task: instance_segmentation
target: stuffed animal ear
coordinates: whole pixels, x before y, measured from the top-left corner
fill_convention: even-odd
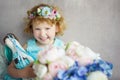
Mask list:
[[[15,34],[11,33],[7,33],[5,37],[4,36],[3,41],[5,44],[5,40],[9,37],[7,36],[13,37],[18,41],[19,41],[17,37],[16,38]]]
[[[7,46],[11,49],[13,53],[17,51],[16,50],[13,44],[10,39],[11,38],[18,40],[16,36],[12,33],[8,33],[4,38],[3,40],[6,46]]]

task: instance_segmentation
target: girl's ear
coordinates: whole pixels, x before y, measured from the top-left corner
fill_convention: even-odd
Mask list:
[[[60,27],[56,26],[56,32],[59,32],[59,28]]]

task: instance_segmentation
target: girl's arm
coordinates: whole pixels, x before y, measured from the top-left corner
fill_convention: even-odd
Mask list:
[[[32,78],[36,77],[36,76],[33,71],[32,65],[34,64],[32,63],[23,69],[16,69],[14,65],[14,64],[13,60],[10,65],[8,67],[8,73],[12,76],[16,78]]]

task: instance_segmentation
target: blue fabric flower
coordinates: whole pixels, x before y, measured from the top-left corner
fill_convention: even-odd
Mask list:
[[[112,71],[113,65],[110,63],[100,59],[98,60],[94,60],[94,62],[93,63],[86,66],[82,66],[78,65],[78,62],[74,62],[76,63],[67,70],[63,70],[59,71],[57,75],[54,79],[55,80],[87,80],[87,77],[88,73],[96,71],[100,71],[104,73],[109,77],[112,75]]]
[[[104,73],[109,77],[112,75],[112,70],[113,66],[112,63],[99,59],[100,60],[94,60],[94,62],[93,63],[86,66],[88,70],[88,72],[98,71],[102,71]]]
[[[86,80],[87,68],[82,66],[80,67],[76,61],[75,64],[67,70],[65,71],[62,70],[58,72],[58,75],[53,79],[56,80]]]

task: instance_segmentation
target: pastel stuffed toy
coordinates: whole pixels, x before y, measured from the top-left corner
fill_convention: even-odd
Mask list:
[[[28,64],[34,61],[33,58],[27,55],[26,52],[18,41],[14,34],[10,33],[9,34],[8,33],[4,39],[5,44],[11,49],[12,53],[12,61],[13,59],[16,67],[16,68],[21,69],[22,69],[28,65],[30,65]]]

